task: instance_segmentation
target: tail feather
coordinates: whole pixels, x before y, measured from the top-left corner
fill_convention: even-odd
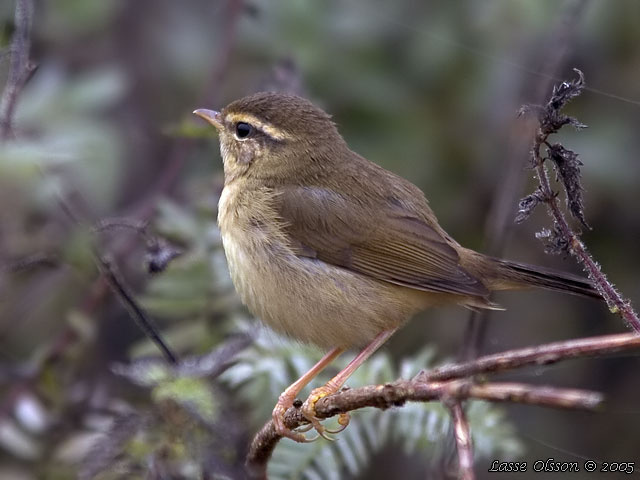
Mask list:
[[[502,288],[523,288],[531,286],[589,297],[596,298],[601,298],[601,296],[595,288],[589,279],[568,273],[542,267],[500,259],[494,259],[498,264],[502,278],[509,279]],[[500,285],[496,287],[500,290]]]

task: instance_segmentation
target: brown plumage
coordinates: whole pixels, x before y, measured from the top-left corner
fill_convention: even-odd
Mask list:
[[[457,304],[470,308],[497,308],[488,299],[491,291],[533,286],[590,296],[598,296],[587,279],[533,266],[492,258],[462,247],[441,228],[423,193],[413,184],[351,151],[326,113],[303,98],[273,93],[261,93],[233,102],[219,113],[206,110],[195,111],[219,129],[226,184],[220,200],[218,218],[232,279],[242,299],[249,309],[277,332],[336,351],[367,344],[383,332],[391,332],[405,323],[414,313],[434,305]]]

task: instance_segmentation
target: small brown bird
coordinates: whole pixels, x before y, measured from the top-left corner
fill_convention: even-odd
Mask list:
[[[441,228],[425,197],[415,185],[351,151],[328,114],[304,98],[276,93],[260,93],[233,102],[220,112],[202,109],[194,112],[218,129],[224,168],[224,188],[219,202],[218,219],[232,280],[244,304],[272,329],[291,338],[327,349],[328,353],[307,373],[283,392],[272,413],[277,432],[297,441],[310,441],[301,433],[286,429],[283,416],[304,386],[345,349],[365,346],[352,362],[324,386],[314,389],[302,407],[302,412],[321,436],[326,431],[315,416],[315,402],[338,391],[357,368],[415,313],[435,305],[456,304],[473,309],[499,309],[488,298],[492,291],[536,287],[598,297],[588,279],[524,264],[493,258],[462,247]],[[349,420],[345,414],[339,420],[343,430]]]

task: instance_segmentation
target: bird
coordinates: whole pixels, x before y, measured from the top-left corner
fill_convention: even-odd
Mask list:
[[[235,100],[221,110],[198,109],[193,112],[217,129],[224,172],[224,186],[218,203],[218,222],[231,279],[244,305],[273,330],[297,341],[318,346],[327,352],[320,361],[281,394],[271,415],[277,434],[303,443],[343,430],[350,420],[347,414],[340,415],[338,429],[326,430],[314,413],[316,401],[339,391],[353,372],[415,314],[432,307],[453,304],[475,310],[502,308],[490,300],[491,292],[537,287],[590,297],[600,297],[588,279],[542,267],[491,257],[459,245],[440,225],[423,192],[412,183],[351,151],[330,115],[305,98],[285,93],[261,92]],[[285,412],[294,405],[297,395],[314,377],[344,351],[360,347],[358,355],[326,384],[313,390],[300,409],[317,435],[308,438],[303,431],[287,429],[284,422]]]

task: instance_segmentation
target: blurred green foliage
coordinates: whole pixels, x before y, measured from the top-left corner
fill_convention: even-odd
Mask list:
[[[125,278],[179,354],[202,354],[227,344],[238,333],[258,329],[234,296],[214,220],[222,177],[216,138],[189,113],[197,107],[217,108],[256,89],[277,87],[302,92],[331,113],[352,149],[416,183],[426,192],[442,224],[461,244],[483,250],[485,226],[496,190],[504,188],[506,162],[522,162],[513,147],[526,133],[514,112],[535,98],[547,63],[563,45],[556,32],[575,23],[575,31],[557,80],[580,67],[590,88],[568,110],[591,128],[579,133],[563,132],[560,139],[582,156],[587,220],[594,228],[583,237],[612,280],[632,299],[639,297],[640,215],[638,204],[640,95],[636,87],[640,60],[639,2],[587,2],[581,14],[563,25],[566,2],[525,0],[394,2],[356,0],[319,2],[287,1],[58,0],[35,3],[31,58],[39,67],[18,98],[14,136],[0,147],[0,478],[69,478],[100,473],[104,478],[193,477],[207,472],[215,478],[239,478],[249,439],[268,415],[282,387],[321,353],[255,333],[256,343],[238,353],[238,362],[220,376],[166,372],[155,383],[144,385],[111,369],[117,361],[133,368],[158,354],[99,280],[91,254],[89,226],[106,217],[130,217],[151,222],[151,231],[184,251],[164,272],[152,277],[144,273],[145,240],[121,229],[100,234],[100,248],[113,254]],[[476,402],[470,405],[479,479],[492,455],[573,460],[572,454],[609,460],[635,460],[640,420],[634,409],[640,399],[637,357],[626,356],[534,369],[509,376],[519,381],[603,390],[612,409],[597,415],[510,406],[504,411]],[[283,479],[297,466],[304,472],[367,478],[424,478],[425,468],[441,476],[451,455],[448,420],[439,405],[411,405],[391,412],[356,412],[342,442],[298,446],[282,441],[271,465]],[[487,336],[486,351],[622,330],[621,322],[597,304],[543,292],[529,292],[499,297],[507,312],[494,314]],[[461,344],[467,312],[455,308],[430,311],[413,321],[348,383],[354,386],[392,378],[410,363],[412,371],[432,363],[424,347],[435,343],[440,356],[453,356]],[[544,255],[533,233],[550,223],[541,208],[528,222],[509,231],[506,257],[571,270],[574,263]],[[5,85],[14,2],[0,3],[0,85]],[[76,226],[60,206],[60,197],[71,204],[84,223]]]

